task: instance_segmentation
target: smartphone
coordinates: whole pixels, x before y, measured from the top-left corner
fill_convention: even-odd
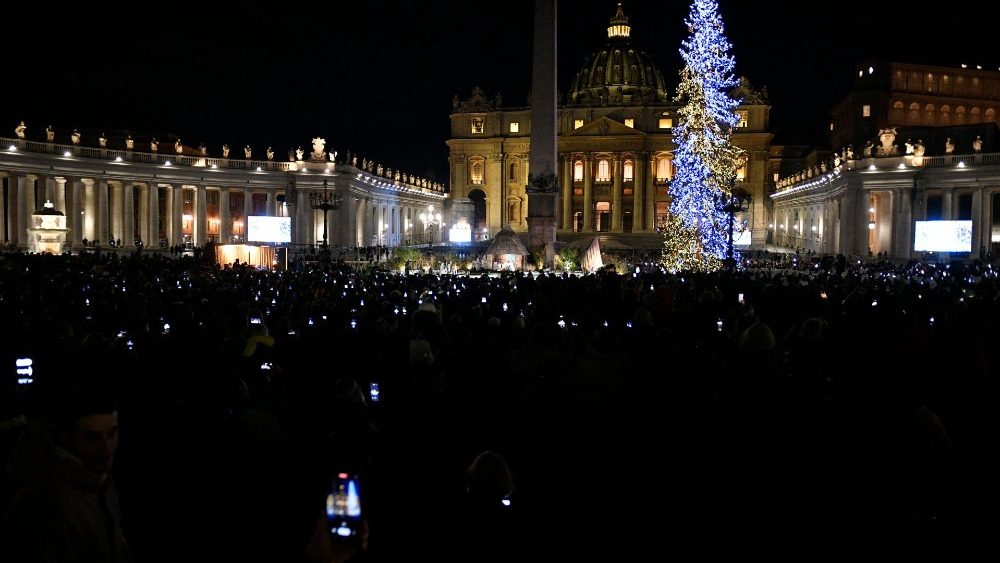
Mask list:
[[[262,319],[258,317],[251,317],[250,320],[250,324],[258,325],[262,323]]]
[[[17,358],[15,361],[17,380],[18,385],[30,385],[33,381],[33,360],[30,358]]]
[[[362,521],[361,493],[358,474],[338,473],[333,480],[331,490],[326,499],[326,511],[328,528],[333,537],[344,540],[358,537]]]
[[[260,369],[263,370],[271,370],[273,366],[274,365],[270,362],[265,362],[261,364]]]
[[[380,401],[380,384],[377,382],[370,382],[370,397],[372,402],[376,403]]]
[[[739,293],[738,296],[738,303],[740,304],[744,304],[745,302],[744,297],[744,293]]]

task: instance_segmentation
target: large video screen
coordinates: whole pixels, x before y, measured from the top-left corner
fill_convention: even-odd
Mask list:
[[[283,243],[291,243],[291,217],[248,216],[248,232],[247,241],[260,242]]]
[[[972,252],[972,220],[964,221],[915,221],[915,229],[914,250],[926,252]]]

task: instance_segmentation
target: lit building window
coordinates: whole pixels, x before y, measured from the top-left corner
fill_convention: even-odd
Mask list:
[[[470,166],[470,180],[473,185],[483,185],[484,160],[479,159],[471,161]]]
[[[738,111],[736,112],[738,119],[737,128],[748,128],[748,111]]]
[[[656,180],[661,182],[671,178],[671,164],[670,159],[664,157],[657,160],[656,173]]]
[[[746,177],[747,166],[745,162],[737,168],[736,172],[736,176],[738,181],[744,181]]]
[[[510,124],[509,129],[510,133],[518,133],[519,131],[519,122],[510,122]]]
[[[672,128],[672,118],[668,116],[670,116],[669,112],[663,112],[662,116],[658,119],[658,127],[661,129],[668,129]]]
[[[598,169],[596,181],[600,182],[605,182],[610,181],[610,171],[609,160],[603,159],[598,161]]]
[[[578,160],[574,162],[574,173],[573,177],[574,181],[583,181],[584,175],[584,166],[582,161]]]
[[[773,175],[773,180],[775,183],[779,182],[780,178],[780,174],[777,172],[776,171]]]
[[[471,124],[471,134],[484,134],[484,118],[480,117],[473,117]]]
[[[625,125],[630,128],[634,128],[634,119],[632,118],[627,118],[623,121]]]
[[[580,119],[575,119],[574,122],[574,129],[578,129],[582,127],[584,123],[584,120]]]
[[[829,126],[829,130],[832,131],[834,131],[834,123],[832,122],[830,122]]]
[[[656,226],[661,229],[666,227],[669,213],[669,202],[663,202],[657,201],[655,207],[655,216]]]
[[[871,105],[869,104],[864,104],[862,108],[862,116],[865,117],[870,117],[871,115]]]
[[[634,177],[634,166],[633,161],[627,159],[624,163],[623,170],[624,181],[633,181]]]

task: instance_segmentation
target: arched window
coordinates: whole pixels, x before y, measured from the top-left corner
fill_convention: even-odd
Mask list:
[[[470,182],[474,185],[482,185],[484,182],[484,176],[485,160],[481,158],[475,158],[470,160]]]
[[[955,111],[955,125],[961,125],[966,123],[966,108],[963,106],[958,106]]]
[[[509,179],[512,181],[519,181],[519,159],[513,158],[509,165]]]
[[[936,109],[933,104],[927,104],[924,109],[924,124],[933,126],[935,122],[935,113]]]
[[[939,125],[945,126],[950,125],[951,119],[950,110],[950,106],[946,104],[941,106],[940,110],[939,121]]]
[[[996,113],[995,109],[991,108],[988,108],[985,112],[985,121],[988,122],[994,122],[996,119]]]
[[[573,181],[578,182],[583,181],[584,177],[584,165],[582,160],[578,160],[574,162],[574,168]]]
[[[657,182],[664,182],[672,177],[671,170],[671,162],[669,158],[665,157],[659,157],[656,162],[656,178]]]
[[[624,181],[634,181],[634,165],[632,160],[625,160],[623,166],[623,173]]]
[[[970,116],[969,123],[981,123],[981,111],[979,107],[973,107],[970,111]]]
[[[602,159],[598,161],[598,167],[596,181],[601,182],[606,182],[610,181],[610,162],[606,159]]]
[[[915,125],[920,123],[920,105],[917,103],[911,103],[909,106],[908,122]]]
[[[891,120],[894,122],[902,122],[904,118],[904,105],[902,101],[895,101],[892,106],[892,116]]]

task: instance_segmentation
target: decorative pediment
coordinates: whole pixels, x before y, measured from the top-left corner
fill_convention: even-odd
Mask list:
[[[732,98],[740,101],[741,105],[769,105],[767,86],[765,86],[759,91],[753,88],[748,78],[744,76],[739,78],[739,83],[734,89],[730,91],[729,96]]]
[[[644,133],[607,117],[601,117],[585,125],[566,134],[566,136],[635,136],[637,135],[644,136]]]
[[[473,88],[471,96],[468,100],[461,101],[456,94],[453,100],[453,113],[465,113],[488,112],[494,110],[494,103],[486,97],[485,92],[478,86]]]

